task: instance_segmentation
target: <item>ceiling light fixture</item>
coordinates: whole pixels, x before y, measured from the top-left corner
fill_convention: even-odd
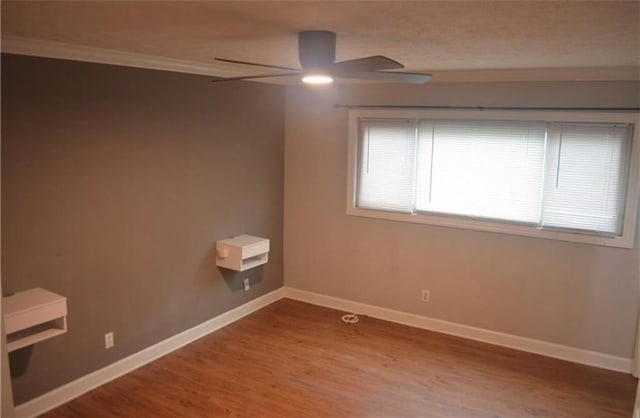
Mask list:
[[[303,75],[302,81],[307,84],[312,84],[316,85],[323,84],[329,84],[333,82],[333,78],[330,76],[326,74],[314,73],[316,74],[308,74],[304,76]]]
[[[280,70],[276,73],[272,72],[265,74],[220,78],[210,81],[217,82],[223,82],[237,80],[260,79],[280,77],[301,76],[305,84],[328,85],[333,81],[332,76],[350,79],[357,79],[367,81],[380,81],[398,83],[423,84],[431,79],[431,75],[427,74],[389,71],[405,68],[402,64],[390,58],[379,55],[357,58],[339,62],[335,62],[336,42],[337,36],[335,32],[320,30],[298,32],[298,55],[300,68],[295,68],[277,65],[234,60],[235,59],[217,58],[215,60],[235,64],[240,64],[263,68],[270,68]]]

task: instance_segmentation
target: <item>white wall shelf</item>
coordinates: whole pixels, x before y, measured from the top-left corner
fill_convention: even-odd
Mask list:
[[[268,263],[269,243],[269,239],[247,235],[241,235],[216,242],[216,260],[218,266],[237,271],[243,271]]]
[[[67,302],[65,297],[40,288],[35,288],[3,297],[3,311],[5,330],[7,341],[7,350],[10,352],[67,332]]]

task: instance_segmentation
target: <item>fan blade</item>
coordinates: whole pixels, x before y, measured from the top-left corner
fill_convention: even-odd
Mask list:
[[[302,73],[300,72],[296,72],[292,73],[288,73],[274,74],[262,75],[248,76],[230,77],[226,78],[212,79],[211,82],[222,82],[229,81],[246,80],[266,78],[284,77],[288,76],[299,75]]]
[[[264,64],[235,60],[220,58],[218,58],[216,56],[215,60],[223,62],[238,64],[248,65],[261,67],[279,69],[293,71],[302,71],[294,68],[279,66]]]
[[[329,70],[337,75],[351,73],[368,72],[380,70],[402,69],[404,66],[398,62],[387,57],[378,55],[380,56],[373,56],[338,62],[332,65]]]
[[[385,72],[378,71],[374,72],[366,72],[350,73],[346,75],[339,75],[339,77],[345,78],[377,81],[398,83],[419,84],[424,84],[432,78],[431,74],[412,73],[400,72]]]

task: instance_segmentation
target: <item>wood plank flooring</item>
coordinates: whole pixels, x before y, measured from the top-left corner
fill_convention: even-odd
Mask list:
[[[84,395],[48,413],[47,417],[352,417],[510,417],[630,418],[637,382],[629,375],[571,363],[364,317],[355,326],[340,323],[341,312],[284,299],[233,324]]]

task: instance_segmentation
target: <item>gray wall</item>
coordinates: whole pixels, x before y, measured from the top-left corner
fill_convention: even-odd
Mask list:
[[[68,297],[68,333],[11,354],[14,394],[18,404],[189,328],[282,285],[284,93],[281,87],[254,83],[211,84],[206,77],[8,55],[2,58],[2,282],[4,294],[40,286]],[[216,240],[243,233],[271,238],[270,262],[265,266],[242,274],[224,274],[215,265],[214,247]],[[116,347],[104,350],[104,333],[114,331]],[[243,277],[250,277],[254,285],[247,294],[241,288]]]
[[[0,320],[0,375],[0,388],[0,417],[11,418],[14,416],[14,411],[12,387],[11,383],[6,343],[6,338],[4,330],[4,316]],[[1,277],[0,280],[0,295],[2,292],[2,288]],[[0,241],[0,266],[1,264],[1,239]],[[1,221],[0,223],[0,236],[1,234]],[[1,205],[0,207],[0,218],[1,216]],[[0,187],[0,197],[1,195],[1,185]],[[3,311],[0,308],[0,313]]]
[[[285,284],[292,287],[473,326],[629,358],[632,354],[638,305],[638,251],[492,233],[346,216],[347,110],[334,108],[335,103],[364,104],[526,106],[639,106],[638,82],[565,82],[497,83],[436,83],[422,87],[382,85],[372,86],[335,86],[323,89],[289,88],[287,92],[285,148]],[[425,304],[420,301],[420,289],[429,289],[431,302]]]
[[[1,365],[1,390],[0,397],[1,395],[0,404],[1,402],[0,416],[7,418],[12,418],[14,415],[13,398],[11,382],[9,370],[7,353],[6,348],[6,339],[3,332],[2,334],[0,343],[1,347],[1,359],[0,357]]]

